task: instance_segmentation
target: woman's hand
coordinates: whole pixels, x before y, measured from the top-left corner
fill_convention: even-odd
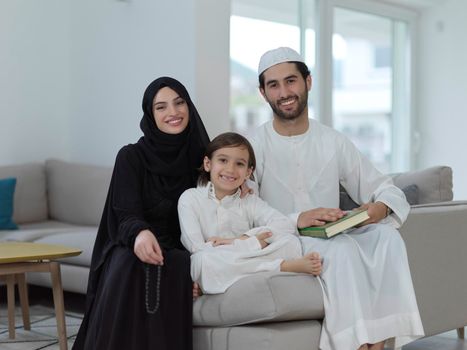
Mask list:
[[[192,290],[193,296],[193,300],[194,300],[203,295],[202,291],[198,283],[197,282],[193,282],[193,292]]]
[[[142,230],[137,236],[135,240],[134,247],[134,252],[137,257],[143,262],[156,265],[163,265],[163,260],[164,260],[162,252],[156,238],[152,232],[148,230]]]
[[[338,208],[316,208],[300,213],[297,222],[297,227],[302,228],[312,226],[319,226],[323,225],[327,222],[332,222],[337,220],[341,218],[345,215],[344,211]]]

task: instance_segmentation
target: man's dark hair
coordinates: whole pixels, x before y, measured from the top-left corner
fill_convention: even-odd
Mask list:
[[[205,155],[207,157],[211,160],[214,152],[222,148],[245,147],[247,150],[249,155],[248,160],[248,168],[251,168],[253,172],[256,167],[256,160],[255,156],[254,151],[249,141],[243,136],[237,133],[231,132],[227,132],[217,136],[210,142],[206,148]],[[204,170],[204,162],[203,160],[203,165],[199,168],[200,174],[198,180],[198,185],[205,186],[210,180],[210,173]],[[250,179],[254,180],[253,173],[251,174]]]
[[[296,61],[292,61],[284,63],[295,63],[296,66],[298,70],[302,76],[304,80],[310,75],[310,71],[305,63]],[[260,88],[264,90],[265,83],[264,80],[264,72],[262,72],[259,76],[259,84]]]

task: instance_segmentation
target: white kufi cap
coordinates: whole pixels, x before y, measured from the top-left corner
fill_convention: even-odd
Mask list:
[[[280,47],[275,49],[265,52],[261,57],[258,68],[258,76],[262,74],[266,70],[271,67],[278,64],[286,62],[300,62],[305,63],[301,55],[294,50],[288,47]]]

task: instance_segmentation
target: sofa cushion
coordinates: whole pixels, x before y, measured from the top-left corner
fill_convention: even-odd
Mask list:
[[[91,263],[92,253],[97,232],[97,227],[75,227],[74,229],[66,232],[56,233],[39,238],[33,241],[36,243],[61,245],[79,249],[83,252],[76,256],[59,259],[58,260],[66,263],[67,264],[89,267]]]
[[[419,189],[417,185],[415,184],[411,184],[401,189],[406,197],[407,202],[411,205],[418,205],[419,203]]]
[[[46,163],[47,183],[49,203],[49,212],[52,219],[80,225],[98,225],[102,214],[111,177],[112,169],[105,167],[66,162],[54,159],[48,159]]]
[[[298,350],[308,349],[306,350],[318,349],[321,329],[321,322],[314,320],[308,320],[304,321],[299,321],[272,323],[245,326],[231,327],[194,327],[193,332],[193,349],[212,350]]]
[[[16,182],[16,178],[7,178],[5,179],[0,179],[0,230],[8,230],[17,229],[17,226],[12,219],[13,211],[13,202]]]
[[[46,190],[46,184],[45,169],[43,165],[34,163],[27,163],[27,164],[4,166],[0,166],[0,178],[4,178],[11,177],[16,178],[16,186],[14,196],[13,220],[17,224],[47,220],[48,212]]]
[[[243,278],[235,283],[222,294],[202,296],[195,301],[193,306],[194,326],[228,326],[262,322],[274,322],[295,320],[320,319],[324,318],[323,298],[320,284],[317,278],[309,275],[279,272],[270,272],[266,273],[259,273]]]
[[[391,175],[395,185],[401,188],[411,185],[416,185],[418,189],[419,204],[434,203],[438,202],[451,201],[453,198],[453,194],[452,169],[447,166],[436,166],[421,170],[395,174]]]
[[[74,231],[82,229],[86,229],[89,227],[85,226],[83,227],[64,223],[56,221],[47,220],[47,221],[40,222],[31,224],[25,224],[19,225],[19,230],[11,230],[3,231],[1,237],[0,235],[0,240],[5,241],[9,241],[32,242],[44,237],[51,235],[60,234],[66,232]]]

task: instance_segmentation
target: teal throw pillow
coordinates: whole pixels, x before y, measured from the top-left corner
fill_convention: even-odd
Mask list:
[[[16,183],[16,178],[7,178],[5,179],[0,179],[0,230],[5,230],[18,229],[17,225],[14,223],[12,218],[13,214],[13,204],[14,194]]]

